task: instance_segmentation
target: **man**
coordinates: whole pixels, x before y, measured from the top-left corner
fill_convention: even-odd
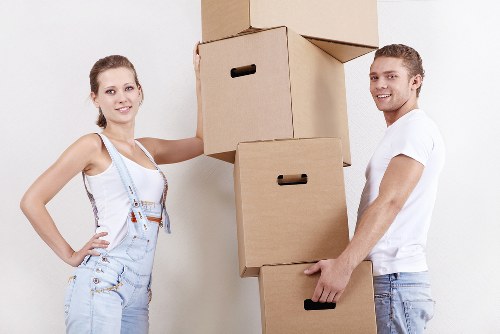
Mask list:
[[[366,182],[361,198],[356,229],[352,240],[338,258],[319,261],[304,272],[309,275],[321,272],[312,300],[323,302],[337,302],[341,296],[353,271],[362,260],[367,259],[373,261],[375,300],[378,334],[393,333],[423,333],[426,323],[433,317],[434,303],[431,296],[425,252],[427,235],[437,191],[438,178],[444,163],[444,144],[435,123],[429,119],[423,110],[418,109],[418,98],[424,76],[421,58],[415,50],[405,45],[396,44],[386,46],[376,51],[370,70],[370,91],[378,109],[382,111],[387,125],[385,135],[368,164],[366,172]]]

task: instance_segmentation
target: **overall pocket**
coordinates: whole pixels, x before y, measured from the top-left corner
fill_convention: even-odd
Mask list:
[[[150,240],[144,237],[137,236],[133,236],[131,241],[126,250],[127,255],[134,261],[136,261],[140,260],[144,258],[147,252],[151,251],[150,246]]]

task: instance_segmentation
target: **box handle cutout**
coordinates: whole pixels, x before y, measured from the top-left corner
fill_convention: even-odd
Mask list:
[[[294,175],[279,175],[277,178],[277,182],[279,186],[288,185],[307,184],[308,180],[308,178],[307,174],[298,174]]]
[[[310,299],[305,299],[304,302],[304,310],[308,311],[311,310],[320,310],[335,309],[336,307],[336,303],[330,302],[321,303],[319,302],[314,302]]]
[[[240,77],[242,76],[251,75],[256,73],[256,65],[254,64],[250,64],[252,65],[248,65],[235,68],[232,68],[230,72],[232,78]]]

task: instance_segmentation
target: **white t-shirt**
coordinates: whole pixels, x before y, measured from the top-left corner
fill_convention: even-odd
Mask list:
[[[366,183],[361,198],[358,214],[358,222],[367,207],[377,198],[381,181],[392,158],[400,154],[410,157],[424,165],[423,174],[401,210],[387,231],[370,252],[367,258],[373,262],[373,272],[375,276],[399,272],[418,272],[428,270],[425,253],[427,238],[427,234],[436,197],[439,176],[444,164],[445,156],[445,150],[443,141],[437,126],[426,114],[423,110],[416,109],[407,113],[386,129],[385,135],[373,155],[366,169]]]

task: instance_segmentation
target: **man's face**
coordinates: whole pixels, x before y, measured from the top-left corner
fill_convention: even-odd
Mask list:
[[[416,102],[416,89],[421,85],[421,80],[414,80],[421,75],[410,77],[407,69],[403,64],[403,60],[399,58],[387,57],[379,57],[375,59],[370,68],[370,91],[378,109],[385,112],[396,112],[400,110],[405,106],[413,106]]]

